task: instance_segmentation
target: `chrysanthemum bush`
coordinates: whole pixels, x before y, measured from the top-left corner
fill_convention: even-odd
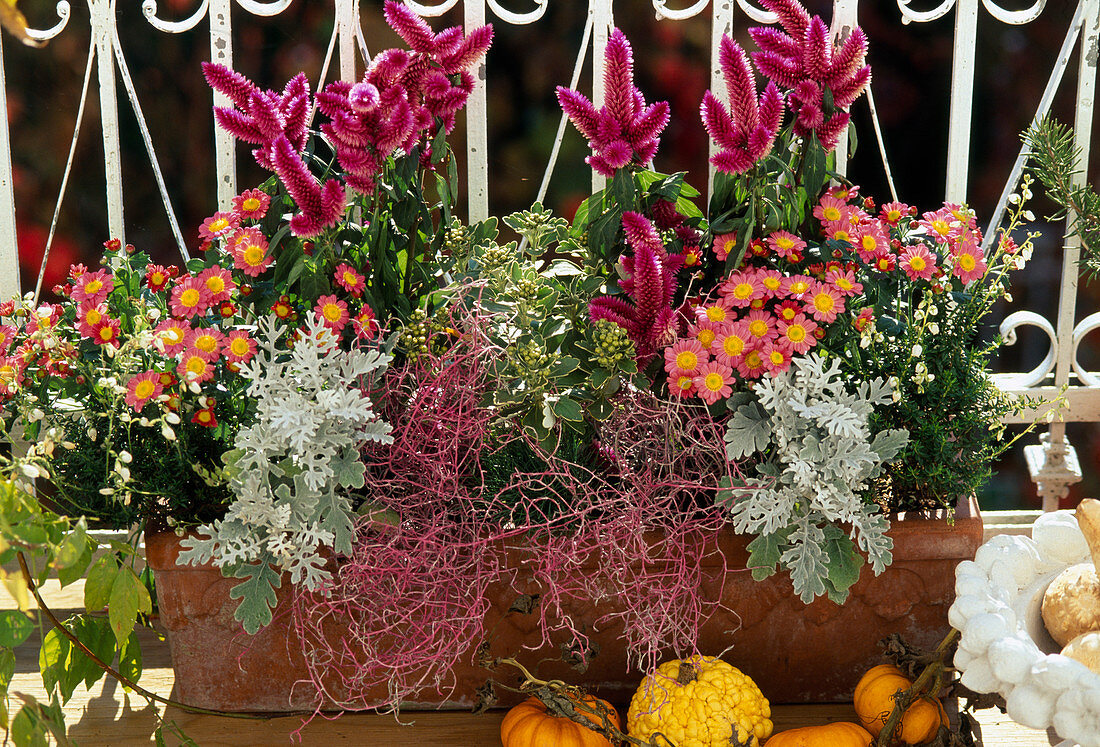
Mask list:
[[[410,48],[378,53],[358,83],[335,82],[313,95],[304,75],[271,92],[216,64],[205,67],[206,80],[233,103],[216,116],[273,175],[199,227],[198,258],[177,270],[112,244],[102,269],[75,268],[58,304],[8,304],[0,378],[10,411],[42,439],[21,466],[27,475],[49,475],[71,505],[124,522],[160,516],[181,530],[204,524],[184,561],[209,561],[239,579],[237,616],[251,632],[269,621],[280,571],[295,581],[289,604],[319,696],[352,708],[374,705],[383,684],[393,707],[425,687],[447,688],[450,668],[483,641],[490,588],[537,588],[539,633],[586,657],[589,628],[570,611],[596,603],[598,627],[621,622],[631,662],[648,669],[664,652],[691,653],[701,625],[721,604],[704,593],[737,569],[700,561],[719,552],[713,535],[726,524],[754,535],[751,565],[759,577],[783,565],[806,601],[823,594],[842,602],[867,560],[877,574],[889,561],[888,510],[951,506],[978,488],[1000,443],[999,420],[1014,406],[992,385],[984,366],[995,345],[983,336],[983,318],[1030,254],[1030,238],[1014,243],[1022,207],[986,250],[970,209],[950,203],[927,211],[894,200],[880,205],[835,172],[834,148],[849,133],[849,109],[870,81],[866,39],[858,27],[838,41],[794,0],[762,0],[780,26],[749,31],[758,49],[749,53],[727,37],[719,47],[725,90],[707,92],[696,114],[648,103],[634,84],[632,49],[621,31],[611,33],[606,50],[605,103],[599,109],[580,91],[558,89],[561,107],[593,147],[587,163],[609,179],[568,221],[541,207],[468,225],[454,212],[458,181],[447,139],[492,39],[491,29],[433,31],[404,6],[386,3],[386,17]],[[714,189],[705,211],[684,173],[659,174],[649,167],[671,116],[696,116],[716,144]],[[521,571],[504,563],[517,552],[525,559]]]

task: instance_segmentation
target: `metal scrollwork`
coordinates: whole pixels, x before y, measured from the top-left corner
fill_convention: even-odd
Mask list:
[[[670,9],[667,5],[667,0],[653,0],[653,4],[657,20],[685,20],[700,14],[707,6],[710,0],[699,0],[689,7],[682,9]]]
[[[943,16],[951,10],[955,5],[957,0],[945,0],[937,7],[928,11],[917,11],[910,8],[911,0],[897,0],[899,9],[901,11],[903,24],[908,24],[914,22],[923,23],[933,21]]]
[[[422,4],[413,0],[404,0],[404,4],[417,14],[423,17],[435,17],[443,15],[452,9],[458,4],[458,0],[449,0],[439,5],[428,5]]]
[[[548,0],[535,0],[536,7],[535,10],[524,13],[518,13],[510,11],[501,6],[497,0],[486,0],[488,6],[496,16],[506,23],[517,25],[525,25],[530,24],[542,18],[546,11],[548,6]]]
[[[47,29],[42,30],[27,28],[26,32],[29,37],[37,41],[42,42],[51,40],[63,31],[66,27],[70,18],[71,10],[70,3],[66,0],[60,0],[55,7],[55,10],[59,20],[55,25]]]
[[[756,22],[766,24],[773,24],[778,22],[778,18],[776,14],[767,11],[756,7],[747,0],[737,0],[737,4],[747,16]]]
[[[185,32],[194,29],[207,14],[209,7],[209,0],[204,0],[194,14],[186,19],[179,21],[168,21],[157,17],[158,5],[156,0],[145,0],[142,4],[142,12],[147,21],[156,29],[163,32],[176,34]]]
[[[1045,8],[1047,0],[1038,0],[1029,8],[1013,11],[1002,8],[991,0],[983,0],[983,5],[992,16],[1003,23],[1014,25],[1022,25],[1036,20]]]
[[[999,385],[1005,389],[1024,389],[1036,386],[1042,382],[1054,369],[1057,344],[1057,336],[1054,328],[1047,319],[1031,311],[1017,311],[1004,319],[1000,326],[1000,333],[1006,345],[1014,345],[1017,340],[1016,329],[1022,326],[1034,326],[1044,331],[1050,340],[1050,348],[1045,358],[1036,368],[1026,373],[998,374],[996,378]]]
[[[256,16],[269,17],[280,14],[290,6],[293,0],[275,0],[271,2],[260,2],[257,0],[236,0],[237,4],[246,11]]]
[[[1096,329],[1100,329],[1100,311],[1089,315],[1076,325],[1073,331],[1072,342],[1072,367],[1080,382],[1085,386],[1096,387],[1100,386],[1100,376],[1086,371],[1079,363],[1077,359],[1079,345],[1085,336]]]

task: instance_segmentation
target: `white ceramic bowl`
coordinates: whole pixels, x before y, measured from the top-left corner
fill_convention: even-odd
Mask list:
[[[1033,525],[1032,537],[999,535],[980,546],[973,561],[961,562],[956,571],[956,599],[949,611],[949,620],[962,634],[955,660],[963,685],[979,693],[999,693],[1005,698],[1009,717],[1020,724],[1037,730],[1052,727],[1062,738],[1075,741],[1083,747],[1100,747],[1100,676],[1080,663],[1059,654],[1060,648],[1047,633],[1041,618],[1041,600],[1048,585],[1066,567],[1090,560],[1087,546],[1071,510],[1043,514]]]

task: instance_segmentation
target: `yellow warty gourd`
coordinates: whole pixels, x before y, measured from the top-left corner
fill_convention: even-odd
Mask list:
[[[715,657],[694,656],[689,659],[668,661],[644,679],[632,699],[627,716],[628,734],[644,741],[659,732],[678,747],[728,747],[732,744],[759,747],[772,732],[770,705],[754,682],[739,670]]]

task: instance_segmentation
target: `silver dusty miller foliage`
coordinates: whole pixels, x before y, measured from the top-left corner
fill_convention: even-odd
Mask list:
[[[391,426],[379,419],[362,387],[362,378],[387,366],[391,357],[377,351],[340,350],[335,336],[316,319],[310,319],[306,331],[288,352],[277,345],[281,333],[273,316],[259,322],[257,355],[240,372],[251,382],[247,393],[257,401],[255,424],[240,430],[226,460],[234,499],[223,519],[199,528],[200,537],[185,538],[179,564],[213,562],[227,574],[243,579],[230,593],[242,601],[235,615],[250,633],[269,623],[281,572],[289,572],[292,583],[317,590],[331,577],[319,549],[326,546],[345,554],[352,551],[354,513],[346,491],[364,486],[365,472],[359,450],[368,440],[392,444]]]
[[[864,562],[856,547],[865,553],[877,575],[892,561],[892,540],[884,534],[890,525],[875,505],[862,497],[885,463],[893,459],[909,439],[906,430],[886,430],[872,435],[867,421],[875,406],[890,403],[893,389],[880,379],[861,383],[853,394],[841,374],[839,361],[815,353],[795,360],[792,368],[773,379],[763,379],[755,386],[755,401],[750,395],[736,407],[726,429],[727,457],[732,461],[758,453],[764,458],[757,466],[758,474],[722,492],[719,499],[729,505],[736,531],[759,535],[750,544],[750,566],[758,580],[773,574],[777,564],[789,569],[795,591],[806,604],[824,593],[838,603],[844,601]],[[839,525],[843,522],[851,527],[847,534]]]

